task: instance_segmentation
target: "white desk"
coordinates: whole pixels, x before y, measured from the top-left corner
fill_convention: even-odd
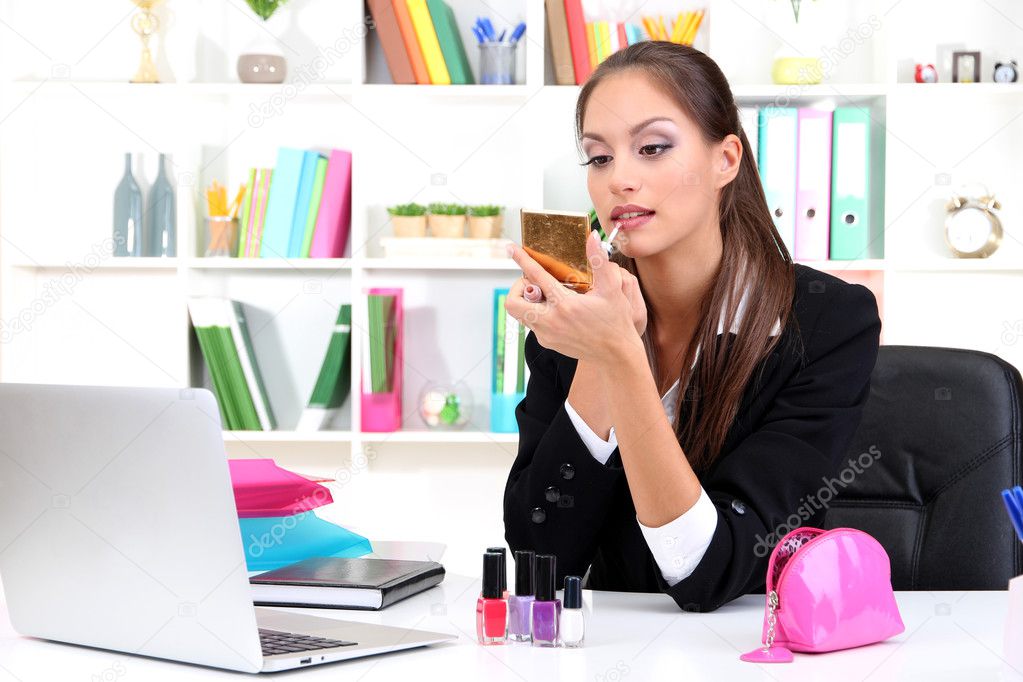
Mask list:
[[[896,594],[907,631],[887,642],[858,649],[821,655],[797,654],[794,664],[758,665],[738,661],[739,653],[757,646],[763,610],[763,595],[748,595],[712,613],[683,613],[666,595],[585,591],[584,598],[588,616],[585,648],[576,650],[531,648],[527,643],[484,648],[475,642],[475,604],[479,589],[479,578],[448,575],[443,584],[378,612],[307,610],[315,615],[457,633],[458,642],[280,674],[292,679],[458,681],[534,680],[605,681],[709,680],[726,682],[737,679],[820,680],[964,680],[1023,679],[1001,660],[1003,625],[1006,613],[1006,592],[909,592]],[[60,680],[145,681],[208,679],[240,680],[239,674],[19,637],[11,630],[5,605],[0,604],[0,682],[28,682]]]

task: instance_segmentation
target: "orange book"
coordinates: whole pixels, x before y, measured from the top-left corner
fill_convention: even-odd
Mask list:
[[[410,60],[417,84],[431,84],[427,68],[405,0],[391,0],[400,33]]]

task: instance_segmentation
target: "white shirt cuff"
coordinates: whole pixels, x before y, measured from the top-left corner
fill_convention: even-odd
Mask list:
[[[585,422],[566,399],[565,408],[582,441],[594,458],[602,464],[606,464],[611,455],[618,445],[613,426],[610,430],[609,439],[606,441],[599,437]]]
[[[718,520],[717,510],[705,490],[701,486],[701,494],[694,506],[677,518],[662,526],[654,528],[646,526],[637,520],[649,548],[658,566],[663,577],[669,586],[673,586],[692,574],[702,559],[714,536]]]

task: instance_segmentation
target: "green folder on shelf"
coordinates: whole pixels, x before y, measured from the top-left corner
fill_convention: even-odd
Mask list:
[[[303,412],[296,430],[302,431],[319,430],[329,423],[349,394],[351,382],[351,304],[342,304],[322,365],[307,406]]]
[[[276,423],[256,360],[242,307],[237,301],[213,297],[193,297],[188,300],[188,308],[200,347],[207,366],[220,411],[223,427],[229,430],[274,430]]]
[[[392,391],[395,344],[395,296],[380,294],[368,294],[369,346],[368,350],[371,393],[384,393]]]

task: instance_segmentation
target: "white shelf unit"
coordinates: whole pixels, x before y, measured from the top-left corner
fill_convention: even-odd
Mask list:
[[[478,14],[509,25],[526,20],[516,86],[391,86],[376,37],[362,43],[362,3],[300,0],[264,27],[235,5],[184,0],[160,6],[175,27],[156,57],[167,84],[137,85],[123,82],[133,71],[139,45],[120,8],[74,6],[63,11],[75,34],[53,31],[46,5],[0,0],[0,18],[22,38],[0,41],[0,315],[5,324],[0,354],[0,380],[186,386],[199,382],[203,359],[190,333],[185,298],[191,294],[229,295],[244,303],[280,426],[279,432],[224,432],[230,456],[274,456],[345,481],[369,470],[338,499],[339,514],[379,514],[379,537],[429,536],[440,518],[459,519],[446,537],[465,570],[476,570],[477,548],[500,540],[500,496],[518,436],[488,433],[492,289],[512,283],[518,271],[510,261],[418,261],[383,257],[378,237],[391,234],[385,206],[415,202],[497,203],[506,207],[505,236],[517,240],[519,208],[587,210],[590,203],[574,140],[573,113],[579,87],[552,85],[543,0],[450,0],[475,70],[477,63],[469,28]],[[803,3],[803,17],[829,12],[832,20],[819,34],[820,48],[841,54],[825,82],[808,88],[770,84],[771,55],[791,37],[789,3],[776,0],[709,0],[699,3],[650,1],[641,12],[655,14],[701,6],[710,8],[699,42],[723,68],[740,105],[866,105],[874,112],[886,135],[884,258],[809,264],[883,291],[884,343],[961,346],[989,351],[1023,367],[1019,330],[1023,315],[1004,307],[1023,293],[1023,206],[1011,190],[1023,184],[1017,150],[1023,149],[1023,86],[986,83],[921,85],[899,82],[899,60],[933,61],[933,44],[961,40],[986,53],[1012,52],[1023,10],[980,5],[965,13],[952,1],[874,0],[862,3]],[[273,165],[278,146],[350,148],[354,153],[353,220],[346,257],[330,261],[201,259],[201,189],[215,178],[235,189],[249,167]],[[394,434],[359,433],[359,401],[349,398],[331,432],[301,433],[292,430],[319,368],[338,304],[352,302],[357,316],[365,309],[360,292],[371,286],[403,286],[406,294],[405,428]],[[102,250],[125,151],[140,153],[135,178],[153,181],[156,153],[165,151],[178,192],[178,259],[113,259]],[[943,202],[954,185],[980,180],[1004,201],[1005,243],[989,260],[965,261],[949,258],[942,242]],[[464,384],[477,404],[464,432],[427,432],[414,412],[417,393],[429,381]],[[297,76],[284,86],[234,83],[233,59],[254,37],[278,36]],[[435,508],[436,515],[413,520],[381,514],[395,498],[412,508]],[[349,39],[314,79],[297,80],[325,49]],[[844,29],[873,25],[870,34],[843,52]],[[352,340],[356,369],[363,350],[357,334]],[[359,396],[358,372],[353,373],[351,396]]]

